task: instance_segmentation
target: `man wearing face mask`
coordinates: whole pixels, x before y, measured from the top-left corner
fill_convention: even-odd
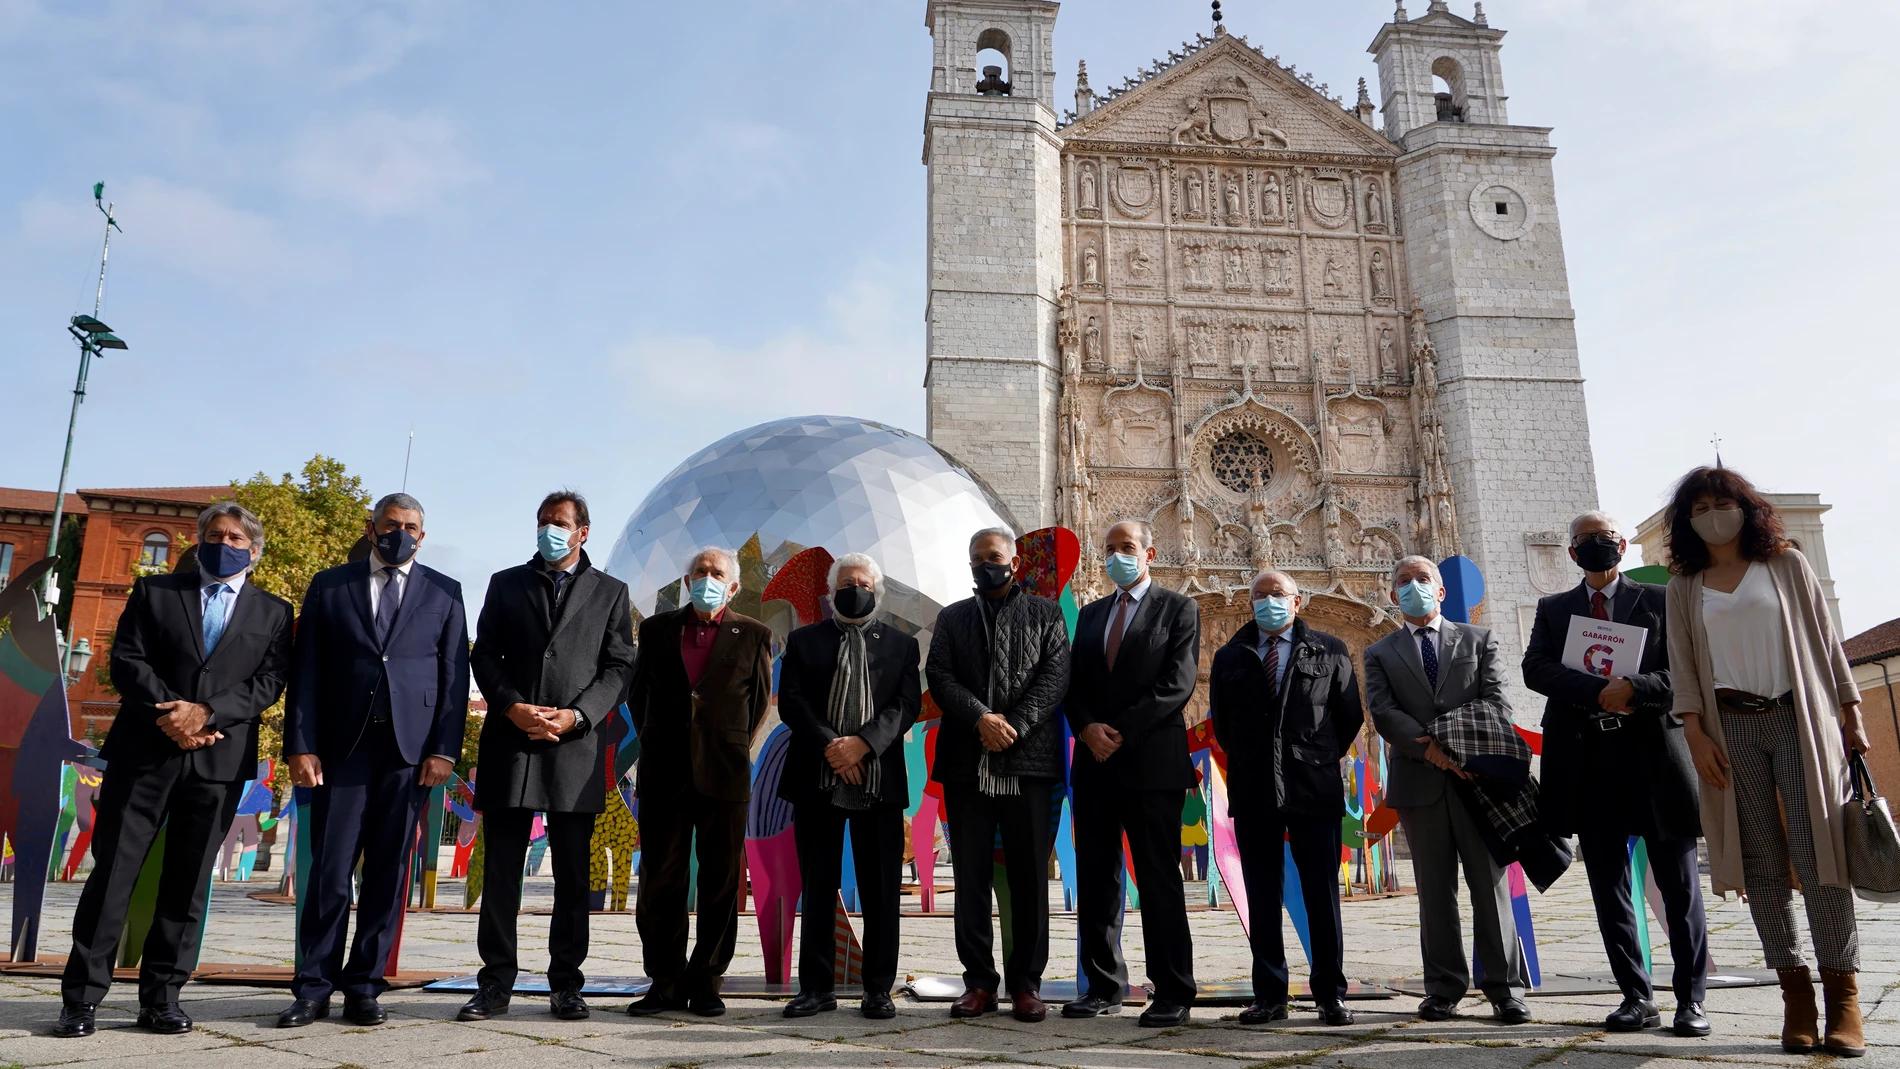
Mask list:
[[[1056,711],[1068,683],[1069,637],[1060,606],[1024,591],[1016,582],[1016,537],[1004,528],[977,531],[967,546],[976,594],[941,610],[936,622],[926,667],[932,698],[942,711],[931,778],[943,785],[955,884],[955,936],[966,992],[949,1011],[954,1018],[976,1017],[996,1009],[999,984],[1011,995],[1013,1017],[1033,1024],[1046,1018],[1039,990],[1048,955],[1047,865],[1051,847],[1053,794],[1063,775],[1061,733]],[[1012,949],[999,977],[992,954],[993,846],[1000,832],[1011,906]]]
[[[123,702],[101,750],[109,763],[96,803],[91,870],[74,915],[73,944],[62,982],[63,1011],[55,1034],[68,1038],[94,1034],[96,1007],[108,989],[135,882],[161,826],[166,831],[157,898],[140,965],[138,1026],[163,1034],[189,1033],[194,1025],[178,1004],[179,993],[196,959],[210,870],[235,813],[242,783],[256,774],[258,717],[282,694],[289,666],[292,623],[291,605],[246,581],[265,544],[258,518],[235,502],[220,502],[199,514],[196,568],[136,579],[118,624],[110,655],[111,679]]]
[[[426,535],[423,506],[408,494],[395,493],[377,501],[365,530],[373,548],[369,559],[322,570],[312,579],[299,616],[283,726],[284,752],[294,784],[311,790],[312,865],[298,891],[304,897],[298,931],[302,961],[292,981],[293,1003],[278,1015],[278,1027],[301,1027],[329,1015],[332,991],[343,990],[345,1019],[361,1027],[382,1024],[388,1017],[378,1002],[406,891],[407,855],[428,790],[447,781],[461,752],[468,705],[470,655],[460,583],[414,560]],[[354,886],[357,924],[347,963],[343,959]]]
[[[1368,647],[1364,655],[1367,698],[1373,723],[1394,750],[1384,804],[1397,809],[1412,854],[1420,914],[1420,936],[1427,996],[1416,1010],[1421,1019],[1438,1022],[1452,1017],[1470,987],[1470,966],[1460,929],[1457,886],[1461,865],[1471,896],[1477,954],[1483,970],[1483,990],[1501,1024],[1516,1025],[1532,1019],[1523,997],[1529,985],[1528,971],[1516,933],[1505,869],[1496,863],[1477,824],[1449,780],[1462,775],[1430,733],[1430,726],[1440,715],[1482,698],[1508,708],[1497,640],[1489,629],[1446,620],[1438,609],[1446,593],[1437,566],[1425,557],[1409,556],[1397,561],[1391,577],[1391,596],[1403,615],[1403,626]]]
[[[641,746],[637,777],[641,841],[636,918],[652,988],[627,1009],[635,1017],[687,1009],[702,1017],[720,1016],[726,1010],[718,992],[735,949],[745,826],[751,791],[751,743],[768,709],[772,691],[772,633],[767,626],[730,608],[741,587],[737,556],[722,547],[705,547],[692,557],[683,584],[687,605],[648,618],[639,625],[639,659],[627,703]],[[698,865],[696,895],[697,939],[688,958],[688,879],[695,852]]]
[[[1077,740],[1072,777],[1082,995],[1064,1006],[1064,1017],[1083,1018],[1120,1012],[1129,974],[1121,949],[1124,837],[1138,884],[1149,977],[1156,995],[1138,1021],[1143,1027],[1175,1027],[1188,1021],[1196,992],[1191,941],[1180,869],[1182,813],[1186,792],[1197,787],[1197,777],[1188,754],[1184,712],[1198,677],[1199,615],[1196,601],[1153,583],[1148,570],[1156,555],[1151,525],[1141,520],[1123,520],[1110,527],[1105,536],[1106,569],[1116,591],[1083,607],[1078,617],[1071,682],[1064,711]]]
[[[1312,628],[1298,614],[1303,602],[1293,578],[1272,570],[1256,577],[1251,586],[1253,617],[1215,656],[1211,673],[1209,718],[1226,757],[1228,796],[1250,904],[1257,919],[1249,935],[1254,955],[1254,1003],[1239,1015],[1242,1024],[1263,1024],[1287,1020],[1289,975],[1280,924],[1263,922],[1277,917],[1283,896],[1285,842],[1289,843],[1303,893],[1312,946],[1311,988],[1323,1024],[1348,1025],[1355,1019],[1343,1001],[1346,992],[1339,894],[1339,864],[1345,793],[1339,764],[1364,726],[1364,713],[1349,650],[1340,639]]]
[[[1642,836],[1664,905],[1675,969],[1675,1033],[1686,1036],[1709,1035],[1710,1025],[1702,1010],[1708,961],[1707,934],[1698,870],[1699,805],[1693,762],[1680,724],[1667,715],[1673,701],[1667,652],[1665,589],[1622,577],[1618,568],[1627,545],[1611,516],[1595,511],[1580,515],[1570,524],[1571,557],[1585,574],[1578,588],[1541,599],[1522,665],[1526,686],[1547,696],[1539,801],[1544,828],[1554,835],[1579,836],[1601,935],[1624,1002],[1605,1020],[1608,1031],[1635,1032],[1661,1023],[1630,891],[1629,837]],[[1607,679],[1564,666],[1561,658],[1575,617],[1610,621],[1648,629],[1640,660]]]
[[[904,840],[903,810],[910,802],[902,739],[919,714],[921,694],[918,642],[878,615],[885,577],[869,555],[854,553],[837,558],[829,571],[831,618],[792,631],[780,669],[779,711],[792,736],[777,794],[796,808],[794,826],[804,898],[797,996],[784,1009],[784,1017],[804,1017],[834,1009],[834,924],[846,830],[848,825],[863,921],[862,1015],[879,1020],[896,1016],[890,993],[896,979]]]
[[[596,815],[604,810],[607,787],[598,729],[621,700],[635,669],[627,585],[595,568],[583,548],[591,529],[587,501],[575,492],[563,490],[546,495],[537,512],[537,553],[529,562],[494,574],[479,619],[470,667],[492,712],[480,738],[474,806],[482,812],[488,872],[511,873],[523,870],[534,814],[544,812],[554,879],[554,900],[548,935],[550,1010],[563,1020],[585,1019],[590,1013],[580,994],[588,946],[591,839]],[[521,892],[517,879],[488,882],[481,900],[478,946],[484,962],[478,991],[459,1012],[459,1021],[483,1020],[507,1012],[517,973],[516,928]]]

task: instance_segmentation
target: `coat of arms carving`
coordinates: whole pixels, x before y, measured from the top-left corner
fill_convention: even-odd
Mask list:
[[[1546,595],[1559,593],[1573,586],[1573,569],[1567,555],[1566,537],[1563,532],[1528,532],[1524,537],[1530,583],[1535,590]]]

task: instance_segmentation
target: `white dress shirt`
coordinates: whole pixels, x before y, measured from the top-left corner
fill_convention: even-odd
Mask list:
[[[1119,589],[1110,596],[1111,604],[1107,623],[1104,628],[1104,637],[1105,647],[1109,636],[1113,631],[1116,616],[1120,610],[1117,604],[1122,593],[1126,593],[1130,600],[1127,610],[1127,620],[1124,624],[1124,638],[1126,634],[1126,628],[1131,624],[1140,602],[1152,586],[1152,578],[1144,578],[1134,586],[1123,591]]]
[[[1614,604],[1623,583],[1623,579],[1620,573],[1599,591],[1589,585],[1589,581],[1586,577],[1585,584],[1590,593],[1601,593],[1605,600],[1605,612],[1612,620],[1614,616]]]
[[[1438,659],[1442,665],[1447,631],[1443,628],[1444,618],[1441,613],[1434,615],[1430,621],[1423,625],[1416,625],[1409,621],[1405,622],[1409,638],[1415,650],[1419,647],[1418,631],[1429,630],[1434,633],[1434,649],[1439,655]]]
[[[208,615],[214,590],[221,585],[227,589],[218,595],[223,600],[227,625],[237,596],[247,578],[248,572],[242,572],[236,576],[220,580],[205,573],[201,570],[201,610]]]
[[[1293,653],[1292,638],[1294,627],[1290,624],[1277,634],[1260,633],[1256,648],[1257,655],[1265,662],[1269,648],[1277,644],[1278,662],[1277,672],[1273,682],[1276,691],[1279,689],[1289,668]]]
[[[370,612],[372,621],[376,618],[380,601],[390,577],[381,558],[372,550],[369,586]],[[404,598],[410,569],[415,561],[413,555],[408,562],[396,567],[398,587],[396,594],[398,610]]]

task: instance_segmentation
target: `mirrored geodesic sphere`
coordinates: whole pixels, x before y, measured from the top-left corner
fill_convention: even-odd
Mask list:
[[[939,608],[971,594],[967,547],[970,535],[986,527],[1014,526],[1005,505],[970,471],[919,435],[871,421],[833,415],[780,419],[731,434],[688,458],[657,485],[627,522],[609,557],[607,571],[629,584],[634,608],[645,616],[655,612],[657,594],[680,578],[697,548],[711,544],[738,550],[756,534],[766,569],[772,570],[802,548],[823,547],[835,556],[862,551],[877,560],[887,576],[886,609],[919,629],[929,628]]]

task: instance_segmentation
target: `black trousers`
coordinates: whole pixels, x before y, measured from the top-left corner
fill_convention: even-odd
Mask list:
[[[1280,913],[1284,900],[1284,842],[1290,846],[1309,923],[1312,991],[1316,1001],[1337,1003],[1345,999],[1346,983],[1343,968],[1343,940],[1339,880],[1341,840],[1341,818],[1287,814],[1275,808],[1235,816],[1234,827],[1250,909],[1254,996],[1257,1003],[1272,1005],[1287,1002],[1289,974]]]
[[[388,722],[369,723],[354,750],[339,765],[322,767],[323,784],[313,789],[310,809],[312,865],[302,891],[310,897],[303,905],[298,936],[302,958],[291,985],[294,997],[321,1001],[340,988],[347,998],[376,998],[388,988],[383,976],[399,930],[398,922],[405,898],[409,856],[420,811],[429,791],[418,783],[418,767],[404,760]],[[363,864],[356,913],[356,932],[346,964],[344,952],[355,871],[359,856]]]
[[[802,879],[803,899],[798,977],[801,991],[832,992],[835,985],[835,911],[840,887],[844,837],[848,825],[862,917],[863,991],[888,994],[894,985],[897,969],[904,840],[903,807],[883,804],[864,810],[848,810],[819,799],[795,806],[794,833]]]
[[[482,819],[486,854],[483,893],[478,929],[478,949],[484,963],[478,977],[482,987],[511,992],[518,973],[517,928],[524,869],[535,811],[522,808],[484,809]],[[579,990],[584,984],[582,966],[588,953],[591,842],[596,813],[545,813],[554,886],[554,902],[548,938],[550,964],[547,973],[550,991]]]
[[[102,1002],[112,982],[113,967],[135,883],[161,826],[166,839],[154,916],[142,949],[138,998],[143,1006],[161,1006],[176,1001],[197,960],[199,938],[207,907],[206,886],[220,846],[235,816],[240,784],[204,781],[188,770],[186,757],[181,753],[153,766],[108,768],[96,799],[92,850],[94,866],[82,890],[73,921],[73,946],[61,983],[65,1002]]]
[[[1052,781],[1020,779],[1018,796],[985,796],[973,783],[944,785],[954,882],[954,937],[966,988],[997,992],[1000,979],[1008,992],[1039,992],[1049,953],[1048,867],[1051,848]],[[992,898],[995,844],[1000,829],[1010,904],[1011,950],[999,978],[993,954]]]
[[[1077,919],[1084,993],[1120,1001],[1128,986],[1128,972],[1121,948],[1123,894],[1119,877],[1123,862],[1122,840],[1125,832],[1139,892],[1148,976],[1157,996],[1184,1005],[1191,1004],[1196,993],[1191,935],[1186,915],[1184,885],[1179,867],[1184,790],[1130,790],[1111,783],[1084,782],[1073,786],[1075,848],[1077,873]]]
[[[1582,832],[1580,843],[1604,946],[1619,988],[1626,997],[1653,998],[1653,982],[1645,969],[1638,929],[1638,915],[1632,895],[1628,836],[1618,833]],[[1709,958],[1706,921],[1699,877],[1696,839],[1658,839],[1645,837],[1649,861],[1664,903],[1674,969],[1672,986],[1678,1001],[1704,1001]]]
[[[709,799],[690,787],[679,794],[640,799],[641,857],[635,920],[643,944],[645,969],[656,991],[674,998],[717,993],[735,950],[747,803]],[[696,892],[697,936],[690,959],[687,955],[689,875],[696,833],[698,867]]]

